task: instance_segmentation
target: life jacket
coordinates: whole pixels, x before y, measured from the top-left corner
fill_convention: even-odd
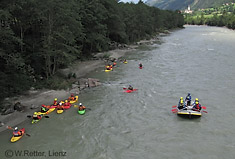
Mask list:
[[[57,101],[54,101],[53,105],[56,106],[58,104]]]
[[[79,106],[79,110],[83,110],[87,107],[84,106]]]
[[[200,104],[196,104],[194,108],[198,109],[199,111],[201,107],[200,108]]]
[[[16,136],[21,136],[23,134],[19,131],[13,131],[13,135]]]

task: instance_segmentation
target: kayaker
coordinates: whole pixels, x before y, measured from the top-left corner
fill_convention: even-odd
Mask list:
[[[115,62],[114,61],[113,66],[116,66],[117,63]]]
[[[67,101],[69,100],[65,100],[64,106],[70,106],[71,104]]]
[[[124,59],[123,63],[124,61],[124,63],[128,61],[125,59]]]
[[[139,63],[139,67],[142,67],[142,63]]]
[[[190,106],[191,104],[191,96],[189,92],[188,94],[185,99],[185,100],[187,104],[185,105]]]
[[[196,98],[194,103],[193,106],[192,110],[199,111],[201,110],[201,104],[199,104],[199,102],[198,98]]]
[[[57,102],[57,98],[55,98],[53,104],[55,106],[59,105],[58,104]]]
[[[110,70],[111,68],[108,64],[106,67],[106,70]]]
[[[72,95],[69,97],[69,100],[74,101],[76,98],[75,99],[74,94],[70,94]]]
[[[133,90],[133,87],[130,85],[129,84],[128,90]]]
[[[45,105],[42,105],[41,110],[42,113],[44,113],[48,111],[49,109],[45,107],[43,106]]]
[[[37,114],[37,112],[34,112],[33,119],[34,120],[40,120],[42,116]]]
[[[62,103],[61,101],[57,107],[57,110],[64,110],[64,105],[63,107]]]
[[[81,111],[87,108],[81,104],[83,103],[79,103],[79,108],[78,106],[79,111]]]
[[[180,99],[178,105],[178,109],[182,109],[185,108],[185,103],[184,105],[183,97],[180,97]]]
[[[16,128],[15,126],[13,133],[14,137],[17,137],[22,136],[22,131],[19,131],[17,126]]]

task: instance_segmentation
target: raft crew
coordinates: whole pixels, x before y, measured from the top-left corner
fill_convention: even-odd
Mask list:
[[[13,132],[13,136],[16,137],[22,136],[23,135],[21,130],[20,132],[18,129],[18,127],[15,127]]]
[[[38,115],[38,114],[39,113],[35,112],[34,111],[33,120],[40,120],[42,117],[42,115]]]
[[[81,104],[83,103],[79,103],[79,108],[78,106],[79,111],[82,111],[86,109],[86,107]]]
[[[180,97],[180,99],[178,105],[178,109],[182,109],[185,108],[185,104],[183,98],[184,97]]]
[[[191,104],[191,96],[189,92],[185,99],[186,105],[186,106],[190,106]]]
[[[192,110],[196,111],[200,111],[201,109],[201,104],[199,104],[199,102],[198,98],[196,98],[194,103],[193,106]]]

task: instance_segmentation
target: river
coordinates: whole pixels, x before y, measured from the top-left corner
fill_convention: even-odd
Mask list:
[[[7,130],[0,134],[0,147],[1,151],[0,158],[5,158],[13,153],[13,158],[39,158],[88,159],[232,159],[235,155],[235,105],[235,37],[235,32],[225,28],[201,26],[185,26],[185,29],[177,30],[166,36],[162,37],[163,43],[153,45],[148,49],[136,51],[127,55],[128,64],[118,63],[118,67],[111,72],[105,73],[102,68],[91,73],[87,77],[99,78],[103,84],[102,86],[85,90],[78,99],[89,109],[83,116],[77,114],[75,107],[59,115],[54,112],[50,114],[50,118],[45,118],[35,125],[29,119],[18,126],[25,127],[30,137],[26,136],[16,143],[10,143],[11,131]],[[198,97],[201,104],[206,107],[208,113],[197,119],[187,119],[179,117],[171,112],[172,106],[177,104],[181,96],[185,97],[187,93],[191,93],[193,100]],[[127,94],[123,92],[122,88],[130,84],[139,91]],[[19,157],[14,153],[19,150],[24,152],[24,157]],[[143,70],[138,69],[139,62],[143,62]]]

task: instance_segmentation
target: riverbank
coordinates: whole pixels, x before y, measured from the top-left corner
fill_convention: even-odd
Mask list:
[[[32,90],[27,93],[27,95],[21,95],[21,96],[9,99],[13,103],[15,103],[20,102],[25,108],[22,112],[16,111],[12,113],[5,115],[0,115],[0,132],[6,130],[6,126],[15,126],[21,123],[26,120],[32,120],[29,118],[27,118],[27,115],[32,115],[34,111],[38,111],[42,104],[49,105],[53,103],[54,98],[58,98],[58,101],[66,99],[70,96],[71,93],[79,94],[81,89],[75,88],[72,89],[62,90]],[[85,76],[89,73],[97,69],[97,68],[104,67],[107,62],[108,61],[102,58],[107,55],[108,55],[109,59],[119,59],[129,52],[131,52],[137,49],[140,45],[144,45],[144,44],[148,45],[150,44],[151,45],[159,42],[159,40],[158,36],[157,36],[152,39],[139,41],[136,45],[130,45],[126,47],[121,49],[112,50],[105,52],[96,54],[96,60],[92,60],[81,62],[80,61],[76,62],[70,67],[63,70],[61,71],[65,73],[72,72],[76,74],[76,79],[78,80]]]

